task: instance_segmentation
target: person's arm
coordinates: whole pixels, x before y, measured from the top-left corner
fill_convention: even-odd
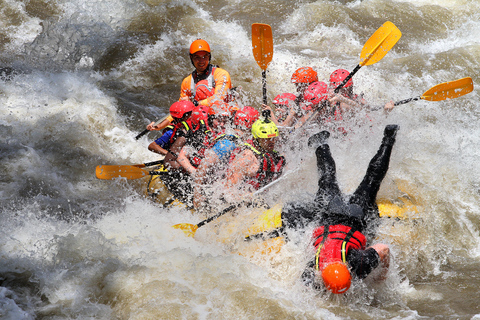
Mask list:
[[[263,104],[262,105],[262,111],[269,110],[270,112],[270,119],[278,126],[280,125],[277,118],[276,118],[275,114],[271,108],[270,106]]]
[[[296,115],[296,113],[293,107],[294,106],[290,106],[290,110],[288,115],[286,119],[279,125],[281,126],[288,127],[292,126],[295,121]]]
[[[188,76],[182,81],[181,88],[179,101],[189,100],[193,100],[190,86],[191,84],[191,79],[192,75],[191,74]]]
[[[312,110],[297,120],[297,122],[295,126],[295,129],[298,129],[305,124],[305,123],[309,118],[313,116],[314,110]]]
[[[236,156],[231,164],[227,173],[227,177],[226,186],[230,188],[236,186],[246,178],[255,176],[259,168],[260,164],[259,160],[254,155],[253,151],[249,150],[245,150]]]
[[[178,169],[182,166],[176,161],[181,150],[186,143],[186,137],[182,136],[179,136],[170,148],[164,159],[164,165],[168,168]]]
[[[148,125],[147,125],[146,129],[150,131],[155,131],[162,130],[173,122],[173,118],[172,116],[168,116],[166,119],[159,124],[155,126],[154,127],[155,122],[152,122]]]
[[[228,90],[232,88],[231,81],[229,73],[225,70],[221,68],[216,68],[214,73],[215,87],[215,93],[211,96],[206,99],[198,101],[198,105],[205,105],[210,106],[216,101],[223,101],[228,94]]]
[[[393,100],[390,101],[385,104],[383,110],[384,108],[385,113],[389,113],[390,112],[394,109],[395,105]]]
[[[155,142],[150,143],[149,147],[148,145],[148,150],[162,155],[166,155],[168,152],[169,151],[161,147],[154,141]]]
[[[197,169],[192,165],[188,158],[188,153],[190,153],[186,150],[191,148],[188,147],[183,147],[178,155],[177,160],[176,160],[180,166],[184,168],[189,174],[193,174],[195,173]]]

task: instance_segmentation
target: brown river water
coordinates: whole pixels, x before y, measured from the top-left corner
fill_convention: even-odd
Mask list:
[[[390,1],[386,0],[357,1],[109,0],[1,0],[0,5],[0,116],[0,319],[480,319],[480,107],[478,89],[460,98],[436,102],[421,100],[398,106],[388,115],[373,111],[348,120],[355,129],[347,137],[330,139],[342,190],[349,192],[357,186],[379,144],[385,124],[396,123],[400,126],[388,173],[378,196],[393,200],[406,191],[416,202],[419,212],[404,220],[384,219],[374,242],[389,243],[394,258],[385,283],[355,282],[345,296],[324,294],[305,287],[299,279],[305,265],[309,230],[291,233],[291,240],[277,254],[238,255],[242,241],[217,242],[220,236],[213,223],[198,230],[196,238],[186,238],[181,231],[170,227],[178,222],[197,223],[205,217],[177,208],[166,210],[143,197],[139,181],[95,179],[96,165],[142,163],[159,159],[146,148],[155,136],[153,132],[137,141],[133,138],[150,122],[163,117],[179,95],[181,80],[193,70],[187,51],[192,40],[204,37],[212,46],[212,62],[229,71],[234,86],[242,86],[240,104],[261,107],[261,70],[253,58],[251,46],[251,23],[268,23],[273,30],[274,56],[267,70],[267,92],[269,101],[282,92],[295,92],[289,78],[298,67],[312,65],[325,82],[334,69],[353,70],[359,62],[360,52],[367,39],[386,21],[391,21],[402,31],[402,37],[380,62],[362,67],[354,77],[354,86],[372,106],[416,97],[437,84],[471,76],[475,85],[480,81],[480,1],[469,0]],[[298,147],[281,146],[291,170],[299,169],[262,195],[267,202],[297,200],[316,191],[316,169],[313,151],[305,147],[305,136],[293,136]]]

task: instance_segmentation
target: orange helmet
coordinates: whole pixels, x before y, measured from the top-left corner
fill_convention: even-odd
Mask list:
[[[193,41],[190,47],[190,54],[194,54],[197,52],[201,51],[205,51],[209,53],[211,53],[209,44],[206,41],[202,39],[198,39],[194,41]]]
[[[333,88],[337,88],[350,73],[347,70],[343,69],[336,69],[330,76],[330,84]],[[353,81],[354,80],[350,79],[349,80],[345,85],[344,87],[347,88],[351,86],[353,86]]]
[[[327,289],[335,294],[339,294],[344,293],[348,290],[351,284],[351,276],[350,272],[345,264],[341,262],[334,262],[327,265],[323,270],[321,274],[324,283]]]
[[[191,101],[177,101],[171,105],[170,110],[169,110],[172,117],[177,118],[181,118],[186,114],[184,113],[192,112],[195,106],[194,105]]]
[[[318,76],[316,71],[315,71],[310,67],[304,67],[297,69],[293,74],[290,81],[293,83],[312,83],[316,81],[318,81]]]

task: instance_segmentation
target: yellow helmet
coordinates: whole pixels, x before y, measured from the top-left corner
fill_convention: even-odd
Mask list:
[[[274,122],[270,120],[258,119],[253,123],[252,128],[252,134],[254,138],[271,138],[279,136],[278,128],[277,127]]]

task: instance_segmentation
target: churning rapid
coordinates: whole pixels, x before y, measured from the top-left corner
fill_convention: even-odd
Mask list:
[[[158,160],[147,148],[155,133],[134,140],[147,124],[164,116],[171,104],[179,98],[181,80],[194,69],[188,57],[188,46],[194,39],[205,38],[212,46],[212,62],[230,72],[233,86],[242,86],[240,104],[261,108],[261,70],[254,60],[251,45],[251,24],[257,22],[272,25],[275,55],[267,71],[268,102],[282,92],[295,92],[289,77],[300,66],[312,66],[324,82],[333,70],[340,68],[351,70],[359,63],[360,51],[370,35],[386,21],[391,21],[402,31],[402,37],[379,63],[362,67],[353,78],[356,90],[373,106],[418,96],[437,84],[471,76],[475,85],[479,82],[480,44],[480,3],[475,0],[380,0],[352,1],[274,0],[270,1],[158,0],[3,0],[0,5],[0,104],[0,185],[0,319],[465,319],[480,319],[480,119],[478,89],[460,98],[436,102],[421,100],[398,106],[388,115],[376,110],[356,117],[365,120],[349,136],[330,139],[342,191],[349,193],[358,185],[381,140],[384,125],[394,122],[400,126],[388,173],[378,196],[393,200],[406,191],[415,201],[419,212],[404,220],[384,219],[375,241],[389,244],[394,257],[385,283],[357,282],[344,297],[318,293],[300,283],[310,232],[290,234],[292,239],[277,254],[238,255],[239,241],[217,242],[214,223],[199,230],[193,239],[170,226],[179,223],[198,223],[203,217],[178,208],[163,209],[145,197],[137,180],[96,180],[95,167],[102,164],[132,164]],[[297,170],[263,195],[268,203],[298,199],[316,191],[316,169],[313,151],[304,146],[306,137],[295,137],[301,148],[283,148],[289,165],[286,170]]]

